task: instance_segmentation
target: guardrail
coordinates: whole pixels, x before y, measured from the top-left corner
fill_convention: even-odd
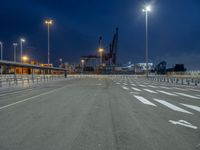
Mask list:
[[[174,83],[173,84],[187,85],[200,86],[200,77],[198,76],[194,77],[196,76],[183,76],[185,75],[181,76],[182,75],[176,76],[167,76],[156,75],[152,76],[148,76],[148,78],[146,79],[160,82]]]
[[[65,78],[64,75],[15,75],[17,76],[13,75],[2,75],[0,78],[0,87],[9,87],[19,85],[28,85],[36,83],[48,82],[49,81],[61,79]]]

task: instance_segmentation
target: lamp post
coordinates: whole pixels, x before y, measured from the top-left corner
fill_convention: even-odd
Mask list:
[[[20,40],[20,61],[22,64],[22,60],[23,50],[23,44],[25,41],[24,37],[23,39],[22,37]]]
[[[14,51],[14,62],[16,62],[16,48],[18,44],[19,43],[13,43]]]
[[[152,11],[151,10],[151,6],[149,5],[148,5],[141,11],[145,12],[145,14],[146,18],[145,16],[146,24],[146,32],[145,47],[145,54],[146,68],[146,77],[148,77],[148,68],[149,70],[148,63],[148,12]]]
[[[100,58],[100,65],[102,65],[103,61],[103,55],[104,49],[103,48],[99,48]]]
[[[14,62],[16,62],[16,48],[18,44],[19,43],[13,43],[14,51]],[[14,75],[16,81],[16,67],[14,67],[14,73],[15,77]]]
[[[83,74],[84,68],[85,60],[83,59],[81,59],[82,71]]]
[[[50,64],[50,27],[53,23],[53,20],[49,19],[47,20],[45,20],[45,24],[47,25],[48,33],[48,68]]]

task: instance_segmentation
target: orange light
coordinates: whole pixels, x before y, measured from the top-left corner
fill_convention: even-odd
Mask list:
[[[22,59],[24,62],[29,60],[28,56],[22,56]]]
[[[49,19],[50,20],[45,20],[45,24],[50,25],[54,24],[53,23],[53,20]]]

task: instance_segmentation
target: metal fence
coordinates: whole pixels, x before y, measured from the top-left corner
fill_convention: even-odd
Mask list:
[[[152,76],[148,76],[148,78],[146,79],[160,82],[174,83],[173,84],[187,85],[200,86],[200,77],[198,76],[183,76],[185,75],[181,76],[182,75],[178,76],[161,76],[156,75]]]
[[[17,76],[13,75],[4,75],[0,76],[0,87],[8,87],[20,85],[28,85],[37,83],[46,82],[50,81],[55,80],[63,79],[64,77],[64,75],[15,75]]]

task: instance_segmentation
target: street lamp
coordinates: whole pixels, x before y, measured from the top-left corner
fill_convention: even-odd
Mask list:
[[[20,41],[20,60],[22,64],[22,60],[23,50],[23,43],[27,41],[23,38],[21,38]]]
[[[28,61],[29,60],[28,56],[22,56],[22,58],[21,58],[24,63]]]
[[[146,68],[146,77],[148,77],[148,67],[149,69],[148,64],[148,11],[149,13],[151,11],[151,7],[152,6],[148,5],[141,11],[145,12],[146,16],[146,33],[145,48],[145,54]]]
[[[99,48],[100,58],[100,62],[101,66],[103,62],[103,55],[104,49],[103,48]]]
[[[16,48],[18,44],[19,43],[13,43],[14,51],[14,62],[16,62]]]
[[[85,60],[83,59],[81,59],[82,71],[83,74],[84,68]]]
[[[47,25],[48,31],[48,66],[49,68],[50,60],[50,26],[53,24],[53,20],[49,19],[47,20],[45,20],[45,24]]]

